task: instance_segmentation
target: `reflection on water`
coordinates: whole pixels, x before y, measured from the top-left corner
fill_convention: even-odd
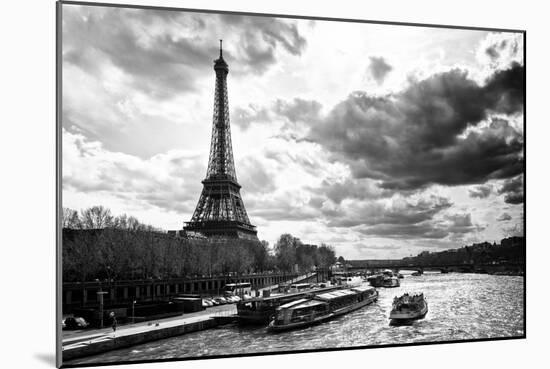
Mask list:
[[[401,280],[401,287],[390,289],[379,289],[380,295],[378,302],[349,314],[319,325],[299,330],[279,333],[267,333],[265,328],[230,325],[145,344],[73,361],[70,363],[86,363],[175,358],[245,353],[251,353],[390,344],[520,336],[524,334],[523,287],[523,277],[449,273],[451,274],[426,274],[419,277],[407,276]],[[388,318],[393,297],[405,293],[423,292],[429,304],[429,311],[425,318],[408,325],[390,326]]]

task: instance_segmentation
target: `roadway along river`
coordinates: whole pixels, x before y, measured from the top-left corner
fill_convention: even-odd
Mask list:
[[[275,334],[267,333],[264,327],[242,327],[231,325],[145,344],[72,361],[71,364],[191,357],[228,354],[249,353],[389,344],[519,336],[524,334],[523,290],[524,286],[524,277],[450,273],[446,274],[425,274],[419,277],[407,275],[401,281],[401,287],[390,289],[381,288],[378,302],[336,319],[319,325],[299,330]],[[429,311],[425,319],[417,321],[409,326],[390,327],[388,317],[393,297],[405,293],[424,292],[429,305]]]

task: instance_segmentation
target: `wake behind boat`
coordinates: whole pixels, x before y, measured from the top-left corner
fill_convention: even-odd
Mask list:
[[[291,302],[281,306],[277,310],[275,316],[268,326],[268,330],[273,332],[284,331],[308,326],[320,323],[355,310],[372,303],[378,299],[378,290],[367,285],[361,286],[329,292]]]
[[[406,293],[399,298],[395,297],[392,306],[392,310],[389,317],[391,324],[397,324],[401,322],[405,322],[414,320],[424,318],[428,311],[428,305],[423,293],[412,295]]]

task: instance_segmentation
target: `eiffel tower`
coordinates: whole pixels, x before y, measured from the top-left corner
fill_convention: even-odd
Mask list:
[[[240,186],[237,181],[232,150],[229,114],[228,106],[227,77],[229,70],[228,65],[223,58],[222,47],[222,40],[220,40],[220,57],[214,61],[214,68],[216,76],[212,135],[208,166],[206,177],[203,181],[203,190],[191,220],[184,227],[185,232],[198,232],[207,237],[240,238],[258,240],[255,226],[251,225],[240,194]]]

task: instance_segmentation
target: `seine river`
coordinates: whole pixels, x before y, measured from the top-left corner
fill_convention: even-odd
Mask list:
[[[328,322],[305,329],[275,334],[267,333],[265,328],[253,328],[230,325],[119,350],[70,362],[71,364],[190,357],[245,353],[253,353],[388,344],[392,344],[520,336],[524,335],[523,287],[524,277],[450,273],[446,274],[425,274],[419,277],[407,275],[401,281],[401,287],[388,289],[381,288],[378,302]],[[429,305],[429,312],[423,320],[415,321],[411,326],[390,326],[388,318],[393,297],[405,293],[424,292]]]

